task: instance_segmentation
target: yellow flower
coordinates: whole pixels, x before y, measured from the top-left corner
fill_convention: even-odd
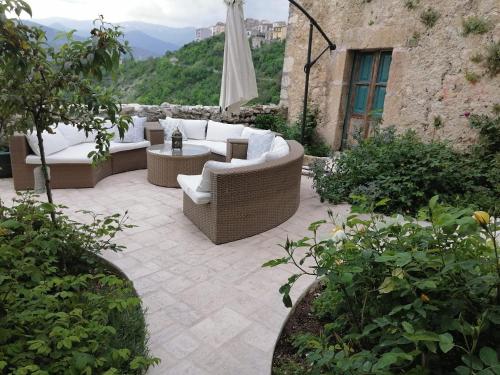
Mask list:
[[[420,297],[420,298],[424,303],[428,303],[430,300],[430,299],[426,294],[422,293]]]
[[[482,211],[476,211],[475,213],[474,211],[473,217],[480,225],[484,226],[488,224],[489,224],[490,219],[490,215],[486,212]]]

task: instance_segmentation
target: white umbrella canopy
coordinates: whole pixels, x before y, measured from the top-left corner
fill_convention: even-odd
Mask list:
[[[223,111],[233,114],[239,113],[241,106],[254,98],[258,97],[257,85],[255,71],[252,58],[250,46],[245,27],[243,5],[243,0],[224,0],[228,7],[225,34],[225,40],[224,61],[220,100],[220,106]]]

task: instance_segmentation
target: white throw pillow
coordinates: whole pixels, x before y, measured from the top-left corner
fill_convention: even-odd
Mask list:
[[[272,132],[270,130],[258,129],[247,127],[245,127],[241,135],[241,138],[244,139],[249,139],[250,135],[255,134],[268,134]]]
[[[125,133],[122,140],[119,136],[118,128],[114,127],[115,135],[117,135],[114,140],[115,142],[120,143],[136,143],[141,142],[145,140],[144,135],[144,129],[147,118],[143,117],[133,116],[132,118],[132,122],[129,126],[128,130]]]
[[[75,126],[67,124],[62,123],[58,123],[56,128],[56,132],[62,134],[67,141],[70,147],[82,143],[86,143],[87,139],[86,135],[84,130],[80,130]]]
[[[207,123],[207,120],[188,120],[180,119],[180,120],[188,138],[196,140],[205,140]]]
[[[169,117],[165,118],[167,119],[160,119],[159,121],[161,125],[164,130],[164,139],[167,143],[172,141],[172,134],[177,128],[181,132],[183,139],[183,141],[187,141],[188,137],[185,129],[182,120]]]
[[[261,157],[265,153],[270,151],[275,137],[273,133],[268,133],[266,134],[251,134],[248,141],[247,156],[247,160],[257,159]]]
[[[288,143],[281,137],[276,137],[273,143],[270,151],[265,154],[266,160],[267,161],[271,161],[279,159],[286,156],[290,153],[290,149]]]
[[[44,131],[42,134],[44,149],[46,156],[51,155],[63,150],[67,149],[70,145],[66,139],[61,133],[57,132],[53,134]],[[40,150],[37,137],[36,132],[34,132],[26,136],[27,141],[33,152],[38,156],[40,156]]]
[[[196,191],[201,192],[211,192],[211,171],[218,170],[222,170],[235,168],[235,166],[230,163],[214,161],[209,161],[205,163],[202,174],[202,179],[199,186],[197,187]]]
[[[228,139],[240,139],[244,128],[244,126],[242,125],[224,124],[226,123],[215,122],[210,120],[208,123],[206,140],[211,141],[227,142]]]

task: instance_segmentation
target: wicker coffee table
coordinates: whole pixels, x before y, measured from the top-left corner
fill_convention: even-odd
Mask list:
[[[166,187],[174,187],[178,188],[177,177],[179,174],[190,175],[197,175],[201,174],[205,163],[210,160],[211,152],[207,147],[192,145],[184,145],[181,151],[172,151],[171,143],[164,143],[166,144],[152,146],[147,149],[147,157],[148,181],[155,185]]]

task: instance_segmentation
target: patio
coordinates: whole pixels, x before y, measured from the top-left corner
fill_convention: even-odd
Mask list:
[[[300,209],[294,217],[275,229],[254,237],[220,246],[213,245],[182,213],[182,190],[162,188],[147,183],[145,170],[113,175],[100,182],[94,189],[68,190],[54,190],[54,198],[57,203],[70,206],[70,216],[76,219],[83,218],[76,210],[87,209],[104,214],[128,212],[130,217],[128,223],[138,226],[123,232],[116,241],[127,248],[122,254],[106,254],[106,258],[122,269],[133,282],[146,308],[150,334],[150,347],[153,354],[162,360],[161,365],[151,370],[149,374],[270,374],[274,344],[289,310],[283,306],[278,289],[291,274],[292,269],[262,269],[261,265],[266,261],[283,255],[279,245],[289,236],[295,240],[304,236],[310,223],[327,217],[327,206],[321,203],[312,188],[312,181],[304,176],[302,180]],[[0,198],[7,203],[15,196],[10,179],[2,179],[0,183]],[[313,279],[301,279],[293,292],[298,293],[306,289]],[[331,207],[335,213],[344,217],[350,209],[347,205]]]

